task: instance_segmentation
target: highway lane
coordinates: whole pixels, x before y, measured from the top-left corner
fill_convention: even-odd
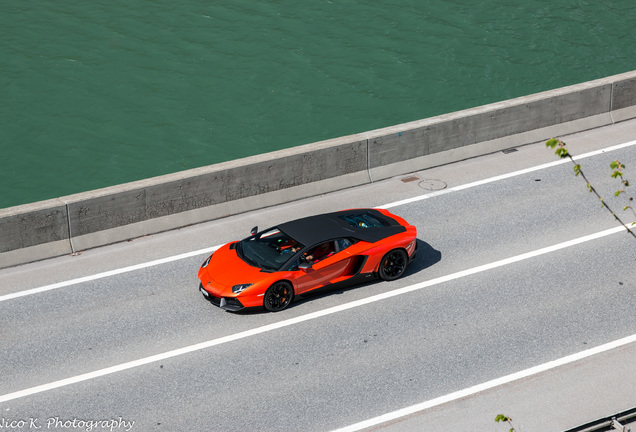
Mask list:
[[[618,234],[563,251],[408,294],[179,357],[2,404],[17,416],[69,415],[79,417],[121,416],[136,419],[141,430],[182,430],[213,426],[218,430],[322,430],[338,427],[572,352],[581,347],[636,333],[630,318],[634,275],[623,271],[634,267],[633,251],[619,260],[610,252],[618,245],[631,252],[627,236]],[[392,209],[418,226],[425,253],[405,278],[392,284],[377,283],[304,301],[283,314],[227,314],[204,303],[196,291],[195,273],[201,258],[196,257],[0,304],[2,315],[2,337],[9,345],[2,355],[2,394],[296,317],[567,240],[614,226],[581,184],[570,181],[571,170],[555,168]],[[614,286],[605,282],[614,274],[626,276]],[[603,172],[604,159],[591,164],[591,171]],[[620,157],[635,160],[633,150],[627,150]],[[565,216],[568,224],[562,227],[555,221]],[[501,345],[515,348],[502,354]],[[561,192],[573,199],[562,200]]]
[[[581,275],[586,281],[581,287],[587,291],[583,299],[571,298],[569,275],[579,267],[581,257],[594,258],[599,246],[588,243],[585,251],[560,253],[561,277],[546,285],[534,266],[526,262],[488,272],[485,285],[472,277],[409,294],[393,301],[395,308],[377,302],[361,308],[354,313],[335,315],[259,336],[258,340],[246,339],[218,347],[18,400],[19,404],[7,403],[13,413],[43,416],[67,414],[85,418],[112,413],[135,419],[147,429],[157,421],[167,430],[203,429],[204,425],[215,430],[325,430],[343,425],[342,420],[354,421],[376,415],[379,410],[393,410],[492,378],[492,374],[509,373],[636,331],[624,322],[634,309],[633,284],[609,281],[595,268]],[[614,263],[608,270],[613,272],[631,264],[627,260]],[[618,242],[610,237],[602,240],[604,248],[611,248]],[[579,313],[568,314],[573,309]]]

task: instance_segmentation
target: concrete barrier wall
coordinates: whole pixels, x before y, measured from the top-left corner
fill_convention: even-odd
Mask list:
[[[589,129],[636,117],[636,71],[475,108],[363,133],[144,180],[27,205],[0,210],[0,268],[68,253],[205,221],[382,179],[583,130]]]
[[[277,190],[286,189],[331,178],[366,170],[366,141],[353,140],[335,145],[317,145],[312,151],[302,151],[275,153],[212,166],[91,192],[68,197],[69,214],[73,235],[80,236],[156,218],[260,195]]]
[[[370,149],[372,168],[388,165],[393,163],[447,150],[506,137],[511,137],[521,133],[603,114],[609,112],[611,93],[611,84],[601,84],[588,88],[578,88],[558,94],[520,100],[494,104],[449,115],[407,124],[403,133],[384,135],[372,138]]]
[[[70,252],[67,211],[66,205],[58,199],[54,199],[0,210],[0,268],[19,263],[27,262],[64,254]]]
[[[636,79],[633,72],[620,75],[617,75],[615,80],[613,80],[612,99],[611,111],[614,121],[620,121],[636,117]]]

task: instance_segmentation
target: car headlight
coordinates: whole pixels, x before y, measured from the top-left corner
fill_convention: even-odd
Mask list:
[[[235,293],[239,293],[243,291],[247,288],[254,284],[249,283],[251,284],[242,284],[234,285],[232,288],[232,292]]]
[[[204,262],[201,266],[201,268],[205,268],[209,263],[212,257],[212,255],[210,255]]]

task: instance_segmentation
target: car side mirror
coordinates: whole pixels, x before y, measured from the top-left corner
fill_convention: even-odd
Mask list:
[[[258,226],[256,226],[251,229],[251,234],[254,235],[258,232]]]
[[[307,262],[303,262],[299,264],[298,268],[305,271],[311,268],[313,266],[309,263]]]

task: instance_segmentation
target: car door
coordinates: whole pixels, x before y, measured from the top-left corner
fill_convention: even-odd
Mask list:
[[[299,294],[346,279],[346,273],[351,264],[351,256],[346,249],[354,242],[349,239],[337,239],[321,243],[309,249],[304,255],[313,258],[307,262],[310,266],[306,268],[298,270],[298,276],[296,279],[296,291]]]

